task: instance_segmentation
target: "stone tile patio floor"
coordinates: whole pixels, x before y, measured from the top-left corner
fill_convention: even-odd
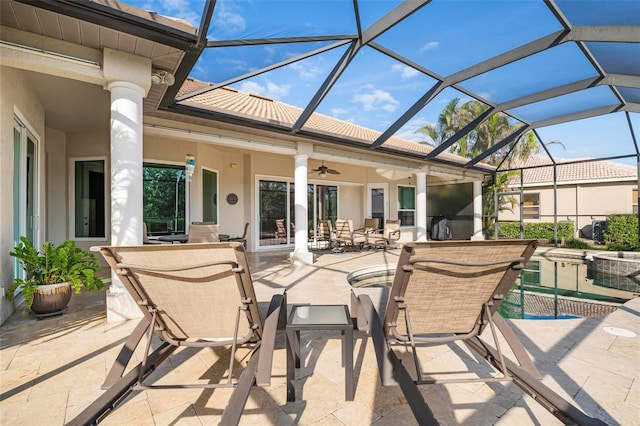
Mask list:
[[[120,347],[137,322],[133,320],[114,324],[105,323],[104,293],[74,295],[66,314],[36,322],[22,307],[0,328],[0,425],[65,424],[102,393],[100,386]],[[612,424],[629,425],[640,424],[640,337],[622,337],[605,333],[603,327],[621,327],[640,335],[640,299],[636,298],[610,315],[585,319],[535,321],[513,319],[512,325],[533,357],[547,384],[589,414]],[[354,402],[344,401],[344,370],[340,367],[340,335],[325,332],[303,333],[302,354],[305,366],[296,379],[297,403],[286,403],[284,336],[280,332],[275,354],[271,387],[252,389],[240,424],[290,425],[387,425],[416,424],[401,390],[394,387],[384,388],[380,385],[372,342],[365,333],[356,331],[354,356],[357,389]],[[287,264],[287,253],[250,254],[250,264],[259,302],[267,302],[272,294],[287,289],[289,303],[349,304],[350,288],[346,280],[347,274],[361,268],[397,262],[398,250],[372,252],[323,253],[312,266],[296,267]],[[513,384],[450,384],[423,386],[423,393],[441,424],[553,425],[560,422]],[[178,389],[135,392],[103,421],[109,425],[202,425],[217,424],[230,394],[229,390]],[[223,351],[179,349],[150,378],[157,383],[184,382],[188,383],[218,381],[225,373],[228,362]],[[423,349],[420,356],[426,370],[449,371],[470,367],[476,373],[486,372],[463,346],[447,345]],[[374,301],[383,299],[379,290],[371,290]],[[245,352],[237,356],[239,365],[246,363]]]

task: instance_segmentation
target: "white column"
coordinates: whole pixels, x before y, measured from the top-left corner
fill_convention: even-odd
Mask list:
[[[478,181],[474,181],[473,184],[473,234],[471,238],[473,240],[484,240],[484,237],[482,227],[482,182]]]
[[[308,196],[307,192],[308,178],[308,157],[307,152],[313,148],[307,144],[300,143],[298,149],[299,154],[294,156],[295,164],[294,181],[295,185],[294,189],[295,213],[295,241],[294,252],[290,254],[290,261],[294,264],[313,264],[313,254],[308,251]]]
[[[427,194],[426,189],[427,179],[426,181],[427,172],[418,172],[416,175],[416,241],[427,241],[427,209],[426,205],[427,201]]]
[[[142,177],[143,161],[143,103],[144,89],[132,83],[124,81],[112,81],[106,87],[111,93],[111,133],[110,137],[111,147],[111,245],[142,245],[143,219],[143,181]],[[140,317],[142,313],[112,270],[112,283],[107,294],[107,322],[115,322]]]

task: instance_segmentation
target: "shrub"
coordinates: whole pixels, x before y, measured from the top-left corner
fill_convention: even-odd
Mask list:
[[[566,248],[579,249],[590,249],[591,247],[589,244],[581,240],[573,238],[567,240],[563,246]]]
[[[553,222],[534,223],[523,223],[524,239],[544,239],[554,242],[554,226]],[[520,222],[499,222],[499,237],[512,238],[520,238]],[[573,239],[575,234],[573,223],[569,222],[558,222],[557,235],[559,241]]]
[[[604,233],[604,239],[608,250],[618,251],[622,250],[627,251],[632,251],[640,249],[638,230],[638,216],[629,214],[618,214],[607,217],[606,230]]]

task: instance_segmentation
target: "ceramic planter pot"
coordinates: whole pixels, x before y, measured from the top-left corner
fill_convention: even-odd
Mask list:
[[[61,312],[66,307],[70,300],[72,292],[71,284],[66,282],[62,283],[47,285],[39,285],[34,295],[33,303],[31,309],[36,315],[43,315]]]

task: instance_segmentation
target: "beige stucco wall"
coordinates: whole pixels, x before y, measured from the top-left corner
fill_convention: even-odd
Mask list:
[[[13,258],[8,255],[13,247],[13,185],[12,187],[14,168],[13,127],[15,110],[19,111],[28,124],[40,139],[39,151],[40,155],[39,171],[40,197],[39,203],[40,209],[40,240],[44,241],[46,210],[44,192],[45,177],[43,172],[45,135],[44,125],[45,121],[44,109],[39,99],[31,89],[25,78],[23,73],[16,69],[0,66],[0,179],[3,183],[0,188],[0,286],[4,291],[10,284],[13,279]],[[13,311],[13,303],[8,301],[3,297],[0,303],[0,322],[4,321]]]
[[[68,222],[67,218],[69,213],[67,199],[67,178],[68,164],[66,154],[66,133],[48,127],[45,131],[46,145],[46,166],[47,184],[46,191],[47,209],[48,213],[46,218],[47,224],[47,240],[59,245],[68,238],[69,233]]]
[[[354,229],[362,228],[365,215],[365,191],[363,186],[358,186],[344,185],[338,187],[338,218],[343,219],[350,219],[353,221]]]
[[[637,188],[637,181],[628,181],[574,184],[568,185],[559,185],[557,193],[557,213],[559,222],[569,220],[577,224],[578,230],[591,225],[593,220],[604,220],[611,214],[633,213],[633,203],[632,198],[633,190]],[[544,187],[526,187],[524,193],[540,193],[540,212],[541,216],[540,220],[529,219],[524,222],[552,222],[554,211],[554,198],[552,185]],[[519,208],[517,204],[512,212],[506,211],[500,213],[500,220],[518,221],[520,213]]]

